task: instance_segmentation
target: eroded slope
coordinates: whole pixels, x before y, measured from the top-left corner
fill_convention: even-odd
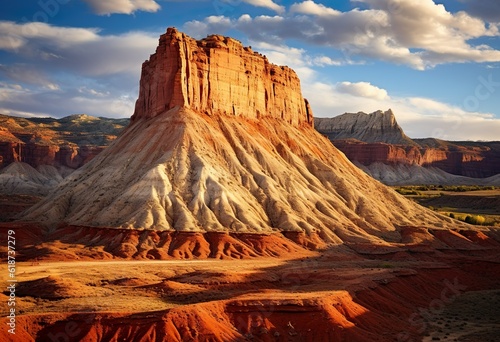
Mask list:
[[[275,230],[317,232],[326,240],[332,242],[373,240],[376,236],[386,240],[398,239],[397,227],[401,225],[425,225],[435,227],[452,227],[452,221],[414,204],[368,176],[352,164],[325,138],[308,126],[294,126],[273,118],[263,118],[259,121],[235,116],[209,116],[196,113],[186,108],[174,108],[164,115],[137,121],[115,142],[92,161],[67,178],[59,189],[40,204],[29,210],[23,218],[29,220],[40,221],[52,226],[61,222],[77,225],[116,227],[185,231],[216,231],[269,233]]]

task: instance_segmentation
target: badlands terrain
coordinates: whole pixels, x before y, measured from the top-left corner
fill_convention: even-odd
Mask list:
[[[361,112],[355,113],[346,113],[333,118],[315,118],[315,128],[330,139],[334,145],[342,151],[354,163],[375,178],[388,185],[467,185],[500,186],[500,142],[496,141],[488,142],[473,142],[469,141],[453,142],[433,138],[421,139],[412,139],[407,136],[397,122],[394,114],[390,108],[387,112],[379,111],[369,114]]]
[[[301,93],[300,80],[291,68],[271,64],[266,57],[230,38],[216,35],[197,41],[171,27],[161,37],[156,52],[143,64],[139,96],[130,123],[108,147],[58,182],[58,186],[37,199],[25,198],[14,221],[0,224],[1,236],[14,235],[16,243],[15,292],[15,334],[10,333],[8,304],[2,305],[0,334],[5,341],[414,341],[427,340],[494,341],[500,328],[498,298],[500,286],[500,233],[496,227],[473,226],[421,206],[367,175],[314,128],[313,112]],[[477,299],[474,318],[457,313],[465,307],[469,310]],[[12,292],[4,289],[1,302],[8,303]],[[8,283],[10,275],[4,268],[1,283]],[[7,246],[1,246],[0,253],[7,260]],[[58,172],[63,165],[52,165]]]

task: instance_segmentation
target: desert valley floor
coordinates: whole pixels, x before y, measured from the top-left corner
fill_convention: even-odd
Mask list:
[[[26,260],[17,264],[17,306],[19,310],[16,336],[7,334],[6,318],[2,318],[1,335],[12,341],[254,341],[491,341],[496,341],[500,327],[500,243],[479,231],[459,232],[409,228],[404,231],[405,243],[381,250],[365,244],[321,246],[303,236],[284,237],[280,234],[264,236],[240,237],[240,245],[233,243],[237,240],[228,234],[210,237],[197,234],[176,237],[177,244],[169,249],[184,254],[168,255],[168,247],[162,260],[152,260],[151,254],[131,260],[106,252],[107,230],[80,229],[80,234],[58,239],[46,236],[44,241],[28,230],[26,225],[4,224],[1,234],[6,234],[6,227],[15,229],[20,239],[30,244],[24,246]],[[261,256],[246,255],[241,245],[252,246]],[[2,295],[2,302],[8,301],[7,295]],[[206,259],[217,255],[223,259]],[[3,309],[2,316],[9,314]]]

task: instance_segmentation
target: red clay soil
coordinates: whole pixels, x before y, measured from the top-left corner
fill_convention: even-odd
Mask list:
[[[14,222],[10,223],[0,223],[0,233],[5,234],[10,230],[14,230],[17,238],[17,261],[42,260],[65,261],[69,260],[144,259],[158,260],[179,259],[243,259],[257,257],[284,257],[324,249],[328,245],[316,234],[309,235],[298,232],[287,232],[268,234],[250,234],[215,232],[200,233],[196,232],[181,232],[74,226],[61,226],[52,233],[37,223],[25,222]],[[475,251],[500,248],[500,234],[494,229],[481,231],[473,230],[442,230],[417,227],[400,227],[401,241],[384,245],[365,243],[348,243],[351,249],[363,255],[384,255],[409,252],[430,252],[453,249]],[[0,256],[6,258],[6,246],[0,246]]]
[[[25,260],[45,260],[159,259],[254,258],[256,266],[261,256],[283,257],[284,264],[250,274],[231,275],[211,273],[209,279],[206,274],[193,272],[180,276],[176,276],[152,286],[134,278],[118,280],[115,285],[146,288],[156,293],[165,293],[185,304],[168,310],[141,313],[121,312],[22,314],[17,317],[16,335],[8,334],[7,318],[0,319],[0,336],[3,341],[279,341],[420,341],[426,328],[423,318],[430,312],[450,303],[464,291],[500,289],[500,244],[490,232],[448,231],[406,227],[402,232],[402,241],[386,248],[385,254],[371,253],[363,245],[359,253],[355,246],[328,246],[322,251],[314,253],[307,249],[325,247],[317,236],[308,237],[293,233],[266,235],[210,233],[180,233],[82,227],[62,227],[57,234],[49,233],[37,225],[11,224],[1,226],[2,234],[8,229],[14,229],[19,242],[19,257]],[[71,296],[78,285],[57,277],[49,277],[27,284],[38,292],[63,297]],[[292,255],[303,255],[302,259],[286,260]],[[211,292],[217,293],[216,297],[210,297]]]
[[[386,282],[381,281],[359,291],[339,291],[324,295],[312,292],[291,294],[269,293],[247,295],[233,299],[183,306],[166,311],[135,314],[119,313],[106,313],[31,315],[18,317],[16,335],[6,334],[5,318],[0,327],[0,336],[6,336],[8,341],[199,341],[392,341],[410,341],[421,336],[424,327],[420,316],[451,301],[465,291],[481,289],[500,288],[500,267],[499,263],[464,262],[460,268],[422,269],[416,274],[396,277]]]
[[[15,231],[18,243],[17,259],[21,261],[34,260],[57,260],[64,261],[68,260],[123,259],[148,259],[157,260],[180,259],[204,259],[208,258],[223,259],[239,259],[255,257],[277,257],[286,256],[292,253],[302,253],[326,246],[316,235],[306,237],[304,233],[268,234],[243,234],[211,232],[206,233],[141,230],[71,226],[60,227],[54,232],[47,232],[45,228],[35,223],[0,223],[0,232]],[[6,258],[6,248],[0,247],[0,255]]]

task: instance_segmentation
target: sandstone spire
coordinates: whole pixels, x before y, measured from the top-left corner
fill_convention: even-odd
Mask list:
[[[311,109],[302,97],[299,78],[293,70],[285,66],[278,66],[269,62],[266,57],[244,46],[238,40],[218,35],[212,35],[198,41],[170,27],[165,34],[160,37],[159,45],[155,53],[143,64],[139,95],[132,120],[154,117],[177,106],[186,107],[198,112],[209,114],[222,114],[258,118],[265,116],[280,118],[294,125],[305,123],[312,125],[313,119]]]

